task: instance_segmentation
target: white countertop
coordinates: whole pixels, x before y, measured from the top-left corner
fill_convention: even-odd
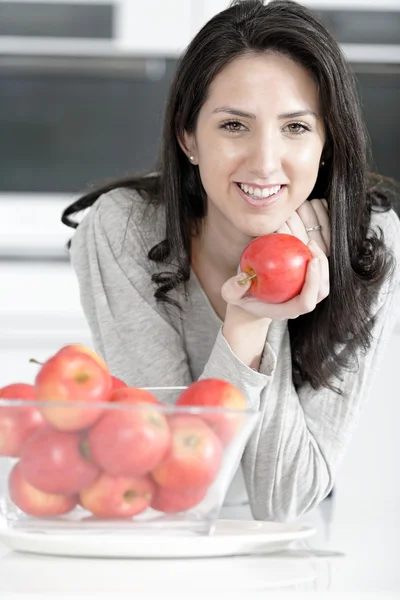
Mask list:
[[[316,598],[348,598],[352,600],[365,597],[383,600],[400,597],[400,575],[398,555],[398,536],[400,532],[399,499],[399,487],[394,478],[387,478],[381,490],[371,481],[371,487],[363,486],[363,477],[351,477],[345,472],[343,478],[339,479],[334,497],[325,501],[320,507],[298,521],[317,526],[317,534],[307,540],[296,542],[289,551],[274,555],[219,558],[150,560],[74,558],[40,556],[13,552],[0,544],[0,600],[73,600],[139,598],[222,598],[266,598],[268,593],[282,592],[278,598],[289,597],[309,598],[312,592]],[[222,516],[226,518],[250,518],[247,509],[225,509]],[[328,551],[334,552],[335,556],[329,556]],[[319,551],[313,555],[313,548]]]

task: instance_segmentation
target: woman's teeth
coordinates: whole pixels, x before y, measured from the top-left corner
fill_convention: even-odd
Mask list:
[[[272,195],[276,194],[281,188],[281,184],[273,187],[261,189],[259,188],[254,188],[245,184],[239,183],[239,186],[246,194],[254,199],[261,198],[267,198]]]

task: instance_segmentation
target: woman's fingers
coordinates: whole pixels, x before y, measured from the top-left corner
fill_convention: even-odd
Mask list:
[[[307,239],[306,244],[310,240],[315,240],[326,254],[328,251],[328,246],[323,235],[323,231],[328,226],[328,233],[329,231],[329,217],[322,223],[320,219],[321,212],[325,213],[325,209],[319,199],[315,199],[310,201],[306,201],[298,208],[296,212],[302,223]],[[321,226],[321,229],[309,230],[308,229]]]
[[[324,252],[328,257],[330,253],[330,227],[329,214],[327,208],[327,203],[321,200],[313,199],[311,203],[316,214],[318,222],[321,226],[321,230],[319,232],[322,238],[325,245]]]
[[[311,240],[308,246],[313,258],[319,258],[320,278],[320,282],[317,302],[319,302],[326,297],[329,293],[330,288],[329,275],[329,264],[328,259],[326,255],[317,242]]]
[[[329,264],[327,256],[323,253],[323,255],[319,257],[320,265],[320,288],[319,290],[318,303],[329,295],[330,287]]]
[[[234,305],[239,305],[241,300],[245,295],[249,289],[251,285],[251,280],[249,280],[247,274],[240,271],[236,276],[229,279],[224,283],[221,289],[221,295],[224,300],[228,303]]]
[[[296,236],[307,245],[310,240],[315,240],[324,252],[327,257],[330,253],[330,225],[328,207],[326,199],[311,199],[303,202],[300,206],[277,231],[279,233],[287,233]],[[320,227],[320,229],[306,231],[308,228]]]
[[[285,222],[280,228],[275,231],[275,233],[282,233],[289,234],[291,235],[292,233],[287,223]]]
[[[307,245],[309,241],[309,238],[305,229],[304,223],[297,212],[294,212],[289,218],[286,222],[292,235],[300,239],[303,243]]]
[[[300,315],[312,312],[315,308],[318,302],[321,275],[320,258],[315,257],[308,263],[305,281],[301,293],[292,300],[295,305],[296,303],[295,316],[289,318],[294,318]]]

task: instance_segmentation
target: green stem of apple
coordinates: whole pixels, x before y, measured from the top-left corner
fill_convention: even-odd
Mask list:
[[[31,358],[29,361],[29,363],[37,364],[43,366],[44,363],[41,362],[36,360],[37,359]]]
[[[249,275],[243,279],[238,281],[239,285],[245,286],[243,285],[245,285],[250,281],[255,278],[256,278],[256,274],[254,273],[255,274]]]
[[[87,439],[83,439],[80,441],[79,448],[80,454],[82,455],[85,460],[91,461],[92,457],[89,443]]]

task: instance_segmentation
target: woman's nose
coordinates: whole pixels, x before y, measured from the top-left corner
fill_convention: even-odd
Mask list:
[[[256,177],[264,179],[268,179],[281,170],[282,156],[282,148],[279,138],[271,133],[257,137],[252,145],[249,155],[249,169]]]

